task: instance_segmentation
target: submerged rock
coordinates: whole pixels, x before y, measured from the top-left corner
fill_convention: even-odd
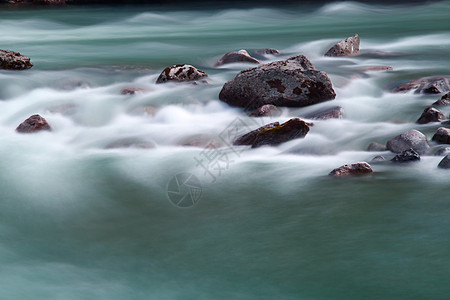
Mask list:
[[[433,103],[433,105],[444,106],[449,106],[450,104],[450,92],[447,93],[440,98],[440,99]]]
[[[440,162],[438,165],[439,168],[446,169],[450,169],[450,154],[447,154]]]
[[[426,77],[409,81],[405,83],[401,84],[392,90],[393,93],[405,93],[412,90],[415,90],[415,93],[434,94],[446,93],[450,91],[450,87],[448,79],[442,77],[438,77],[433,76],[429,77]]]
[[[24,70],[33,67],[33,65],[30,60],[30,58],[21,54],[17,52],[6,50],[1,50],[0,48],[0,69],[15,70]]]
[[[253,112],[248,115],[254,117],[273,116],[277,116],[281,115],[281,112],[279,108],[275,106],[270,104],[266,104],[253,111]]]
[[[381,71],[393,71],[393,68],[389,66],[376,66],[372,67],[368,67],[361,70],[364,72]]]
[[[263,49],[259,49],[251,51],[251,55],[253,56],[257,56],[263,58],[267,55],[280,55],[280,51],[276,49],[270,48],[267,48]]]
[[[395,153],[400,153],[406,150],[412,149],[422,155],[425,154],[430,147],[429,146],[426,138],[424,134],[416,130],[413,129],[395,137],[387,142],[387,149]]]
[[[182,64],[178,64],[173,66],[165,68],[157,79],[156,83],[164,83],[168,81],[175,81],[182,82],[191,81],[195,81],[208,76],[206,73],[196,68],[191,65]]]
[[[331,171],[329,174],[329,176],[341,177],[354,176],[366,175],[374,172],[371,166],[366,162],[358,162],[350,165],[344,165]]]
[[[278,61],[242,71],[233,79],[225,83],[219,95],[219,99],[229,104],[229,105],[255,109],[266,104],[271,104],[277,106],[284,106],[297,107],[310,105],[321,102],[334,99],[336,95],[334,91],[330,80],[325,72],[317,71],[310,61],[304,56],[300,55],[288,59],[284,61]]]
[[[408,150],[403,151],[399,154],[396,155],[391,161],[395,163],[405,163],[409,162],[418,161],[420,160],[420,156],[417,152],[412,149],[408,149]]]
[[[259,60],[255,58],[250,56],[250,55],[246,50],[242,49],[243,50],[229,52],[227,53],[219,59],[215,65],[216,66],[220,66],[226,64],[241,62],[260,64]]]
[[[44,118],[37,114],[31,116],[19,125],[16,129],[17,132],[22,133],[31,133],[43,130],[51,130],[51,128],[47,122]]]
[[[373,152],[377,152],[386,151],[386,146],[383,145],[379,143],[375,142],[371,142],[368,147],[367,151]]]
[[[437,131],[432,138],[432,141],[434,141],[440,144],[450,144],[450,129],[444,127],[440,127]]]
[[[333,107],[328,107],[316,110],[307,114],[303,115],[304,118],[316,120],[338,119],[340,119],[343,117],[343,108],[339,106],[335,106]]]
[[[421,124],[425,124],[433,122],[440,122],[446,119],[445,115],[440,111],[432,107],[427,107],[424,111],[420,117],[416,122],[416,123]]]
[[[309,130],[309,124],[297,118],[294,118],[280,125],[278,122],[268,124],[250,132],[240,137],[234,141],[233,145],[250,145],[254,148],[259,147],[265,145],[269,145],[274,146],[289,141],[293,139],[301,138],[305,137]]]
[[[121,94],[124,95],[133,95],[137,93],[144,93],[148,91],[148,90],[141,88],[131,87],[129,88],[125,88],[121,90]]]
[[[360,39],[357,33],[354,36],[346,38],[347,39],[343,40],[336,44],[328,50],[325,54],[325,56],[337,57],[338,56],[351,56],[355,55],[359,53]]]
[[[371,163],[378,164],[386,162],[386,158],[384,156],[380,155],[376,156],[371,160]]]

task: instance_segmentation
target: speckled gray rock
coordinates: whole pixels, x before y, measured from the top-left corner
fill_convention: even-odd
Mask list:
[[[442,106],[449,106],[450,104],[450,92],[446,94],[441,97],[440,99],[433,103],[433,105]]]
[[[233,79],[225,83],[219,95],[219,99],[233,106],[255,109],[266,104],[271,104],[277,106],[284,106],[297,107],[310,105],[321,102],[334,99],[336,95],[334,91],[330,80],[325,72],[318,71],[305,56],[299,55],[288,59],[284,61],[278,61],[242,71]]]
[[[335,169],[329,173],[329,176],[340,177],[355,176],[366,175],[374,172],[371,166],[366,162],[358,162],[350,165],[344,165],[340,167]]]
[[[415,89],[415,93],[434,94],[446,93],[450,91],[450,87],[448,79],[443,77],[429,76],[431,77],[426,77],[418,79],[411,80],[399,85],[391,91],[394,93],[405,93]]]
[[[30,58],[21,54],[17,52],[6,50],[1,50],[0,48],[0,69],[15,70],[24,70],[33,67],[33,65],[30,60]]]
[[[432,140],[440,144],[450,144],[450,129],[444,127],[440,127],[437,131],[432,138]]]
[[[308,119],[318,120],[337,119],[341,119],[343,116],[343,108],[339,106],[335,106],[333,107],[328,107],[316,110],[301,116]]]
[[[182,82],[191,81],[195,81],[208,76],[206,73],[196,68],[191,65],[183,64],[179,64],[169,67],[165,68],[157,79],[156,83],[164,83],[168,81],[175,81]]]
[[[420,117],[416,122],[416,123],[421,124],[425,124],[433,122],[440,122],[445,120],[447,118],[446,117],[441,111],[436,109],[432,107],[427,107],[424,111]]]
[[[16,129],[17,132],[22,133],[31,133],[43,130],[51,130],[51,128],[45,119],[39,115],[32,115],[18,126]]]
[[[427,141],[426,136],[422,133],[413,129],[395,137],[387,142],[387,149],[395,153],[400,153],[404,151],[409,149],[413,149],[421,155],[425,154],[428,150],[430,148]]]
[[[273,105],[267,104],[266,104],[253,111],[253,112],[248,115],[254,117],[273,116],[277,116],[281,115],[281,110],[277,107]]]
[[[438,165],[439,168],[446,169],[450,169],[450,154],[447,154],[440,162]]]
[[[243,50],[229,52],[227,53],[219,59],[215,65],[216,66],[220,66],[226,64],[241,62],[249,63],[260,64],[259,60],[253,57],[251,57],[247,51],[242,49]]]
[[[337,57],[338,56],[350,56],[355,55],[359,53],[360,39],[357,33],[354,36],[346,38],[346,39],[341,41],[329,49],[325,54],[325,56]]]
[[[417,152],[412,149],[408,149],[408,150],[403,151],[399,154],[396,155],[391,161],[394,163],[407,163],[416,161],[420,161],[420,156]]]

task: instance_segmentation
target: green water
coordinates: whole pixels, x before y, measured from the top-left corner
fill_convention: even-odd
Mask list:
[[[332,180],[326,174],[342,164],[371,159],[378,154],[365,151],[372,140],[382,143],[412,127],[421,131],[430,139],[440,124],[418,125],[414,123],[424,109],[439,97],[388,93],[388,88],[399,82],[421,76],[450,74],[450,1],[410,5],[370,5],[353,2],[257,8],[145,7],[73,7],[58,9],[12,9],[0,6],[0,48],[18,51],[32,58],[35,67],[23,72],[0,71],[0,249],[0,299],[106,299],[302,299],[309,300],[410,299],[448,299],[450,294],[450,205],[448,171],[436,168],[442,156],[423,156],[419,163],[404,166],[373,165],[375,173],[369,177]],[[257,126],[244,112],[218,101],[218,94],[224,83],[249,65],[233,65],[214,69],[215,60],[230,50],[269,48],[281,50],[281,57],[267,57],[267,61],[303,54],[330,76],[338,97],[331,102],[318,104],[318,108],[337,105],[344,107],[343,120],[316,121],[306,137],[276,147],[247,150],[236,154],[222,144],[230,160],[213,178],[194,161],[205,153],[203,148],[182,146],[184,140],[201,135],[215,140],[238,119]],[[168,199],[169,182],[174,175],[184,172],[192,173],[200,180],[203,192],[195,207],[177,208]],[[209,85],[154,85],[162,68],[177,63],[190,63],[209,73]],[[334,43],[357,32],[361,36],[361,52],[386,51],[396,56],[327,59],[321,55]],[[20,122],[37,112],[49,121],[54,131],[21,136],[13,131]],[[263,118],[260,122],[284,121],[317,108],[286,109],[278,119]],[[393,66],[395,72],[362,74],[361,68],[383,65]],[[149,146],[110,149],[110,143],[134,140]],[[120,95],[120,89],[131,86],[149,89],[148,93],[126,96]],[[145,113],[146,106],[156,110],[155,115]]]

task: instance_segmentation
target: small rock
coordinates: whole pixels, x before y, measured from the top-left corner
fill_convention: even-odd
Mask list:
[[[105,146],[105,149],[115,149],[126,148],[147,149],[154,148],[153,144],[148,142],[130,138],[124,138],[126,139],[119,140],[111,143]]]
[[[257,59],[266,59],[267,57],[267,55],[271,55],[276,56],[280,55],[280,51],[276,49],[270,48],[266,48],[268,49],[263,49],[251,50],[249,54],[253,57]]]
[[[262,65],[242,71],[233,79],[225,83],[219,95],[219,99],[229,104],[229,105],[255,109],[266,104],[271,104],[277,106],[281,106],[300,107],[334,99],[336,95],[332,87],[331,81],[324,72],[317,71],[310,61],[304,55],[299,55],[288,59],[284,61],[278,61]]]
[[[440,148],[436,151],[434,155],[437,156],[442,156],[446,155],[450,153],[450,147],[442,147]]]
[[[341,41],[329,49],[325,54],[325,56],[337,57],[338,56],[351,56],[355,55],[359,53],[360,39],[357,33],[355,35],[346,39],[342,41]]]
[[[140,88],[136,88],[133,87],[129,88],[125,88],[121,90],[121,94],[124,95],[133,95],[137,93],[143,93],[147,91],[146,89]]]
[[[434,94],[445,93],[450,91],[450,87],[448,79],[441,77],[437,77],[426,77],[409,81],[405,83],[401,84],[391,91],[394,93],[405,93],[412,90],[415,90],[415,93]]]
[[[425,124],[433,122],[440,122],[446,119],[445,115],[440,111],[432,107],[427,107],[424,111],[420,117],[416,122],[416,123],[421,124]]]
[[[450,154],[447,154],[440,162],[438,165],[439,168],[446,169],[450,169]]]
[[[273,116],[277,116],[281,115],[281,113],[280,109],[275,106],[270,104],[266,104],[253,111],[253,112],[248,115],[254,117]]]
[[[309,119],[318,120],[337,119],[341,119],[343,116],[343,108],[339,106],[335,106],[333,107],[329,107],[316,110],[305,115],[302,117]]]
[[[1,50],[0,48],[0,69],[15,70],[24,70],[33,67],[33,65],[30,60],[30,58],[21,54],[20,53],[6,50]]]
[[[358,162],[350,165],[344,165],[340,167],[335,169],[329,173],[329,176],[344,177],[351,176],[355,176],[366,175],[374,172],[371,166],[366,162]]]
[[[219,138],[213,136],[203,135],[195,135],[190,137],[184,138],[176,144],[179,144],[183,146],[192,147],[196,147],[210,149],[216,149],[221,147],[223,143],[222,142]]]
[[[242,49],[243,50],[229,52],[227,53],[219,59],[215,65],[216,66],[220,66],[226,64],[241,62],[260,64],[260,62],[258,59],[251,57],[247,51]]]
[[[409,150],[402,151],[401,153],[396,155],[391,161],[395,163],[406,163],[420,160],[420,156],[417,152],[412,149],[407,149]]]
[[[437,131],[432,138],[432,141],[434,141],[440,144],[450,144],[450,129],[448,129],[444,127],[440,127]]]
[[[387,142],[387,149],[395,153],[400,153],[406,150],[412,149],[422,155],[426,153],[429,147],[427,140],[424,134],[416,130],[413,129],[395,137]]]
[[[371,142],[368,147],[367,151],[373,152],[377,152],[386,151],[386,146],[383,145],[379,143],[375,142]]]
[[[361,71],[365,72],[380,71],[393,71],[393,68],[389,66],[374,66],[376,67],[371,67],[365,68]]]
[[[446,94],[441,97],[440,99],[433,103],[433,105],[445,106],[449,106],[450,104],[450,92]]]
[[[191,65],[182,64],[178,64],[170,67],[165,68],[158,78],[156,83],[164,83],[168,81],[175,81],[182,82],[191,81],[195,81],[208,76],[205,72],[199,70]]]
[[[379,156],[375,156],[371,161],[371,163],[381,163],[386,161],[386,158],[384,156],[378,155]]]
[[[252,131],[241,137],[237,139],[233,144],[236,145],[250,145],[254,148],[259,147],[265,145],[269,145],[274,146],[289,141],[293,139],[301,138],[305,137],[309,130],[309,124],[297,118],[294,118],[280,125],[278,122],[268,124],[256,130]]]
[[[45,119],[43,118],[39,115],[32,115],[18,126],[16,129],[17,132],[22,133],[31,133],[43,130],[51,130],[51,128]]]

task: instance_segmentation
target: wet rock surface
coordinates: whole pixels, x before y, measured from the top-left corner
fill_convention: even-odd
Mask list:
[[[259,60],[255,58],[250,56],[250,55],[246,50],[242,49],[243,50],[229,52],[227,53],[219,59],[215,65],[215,66],[219,66],[227,64],[234,63],[242,62],[249,63],[260,64]]]
[[[450,129],[444,127],[440,127],[434,135],[433,134],[432,141],[434,141],[440,144],[450,144]]]
[[[406,150],[412,149],[422,155],[426,153],[430,147],[429,146],[425,135],[417,130],[412,129],[395,137],[387,142],[387,149],[395,153],[400,153]]]
[[[438,168],[446,169],[450,169],[450,154],[447,154],[440,162],[438,165]]]
[[[317,120],[337,119],[341,119],[343,116],[343,112],[344,114],[343,108],[339,106],[336,106],[332,107],[328,107],[316,110],[312,112],[306,114],[301,117],[303,117],[308,119]]]
[[[403,151],[399,154],[396,155],[391,161],[394,163],[407,163],[411,162],[418,161],[420,160],[420,156],[419,153],[418,153],[412,149],[408,149],[408,150]]]
[[[278,61],[242,71],[233,79],[225,83],[219,95],[220,100],[225,102],[232,106],[237,106],[247,108],[255,109],[267,104],[271,104],[277,106],[285,106],[298,107],[310,105],[321,102],[334,99],[336,95],[332,87],[331,81],[325,73],[317,70],[305,56],[299,55],[288,59],[284,61]]]
[[[277,107],[273,105],[268,104],[260,107],[248,115],[254,117],[273,116],[277,116],[281,115],[281,110]]]
[[[346,38],[347,39],[343,40],[336,44],[328,50],[325,54],[325,56],[335,57],[342,56],[351,56],[356,55],[359,53],[360,39],[357,33],[354,36]]]
[[[417,93],[432,94],[436,94],[445,93],[450,91],[450,87],[448,79],[441,77],[432,76],[430,77],[426,77],[418,79],[411,80],[399,85],[391,91],[394,93],[405,93],[413,90]]]
[[[339,177],[358,176],[365,175],[373,173],[373,170],[371,166],[366,162],[356,162],[358,163],[344,165],[331,171],[328,176]]]
[[[17,132],[22,133],[32,133],[44,130],[51,130],[51,128],[45,119],[39,115],[36,114],[31,116],[19,125],[16,129]]]
[[[447,118],[446,117],[441,111],[436,109],[432,107],[427,107],[424,111],[420,117],[416,122],[416,123],[421,124],[425,124],[433,122],[440,122],[445,120]]]
[[[169,67],[165,68],[157,79],[156,83],[164,83],[169,81],[182,82],[191,81],[195,81],[203,78],[208,76],[206,73],[198,69],[191,65],[183,64],[179,64]]]
[[[30,58],[21,54],[17,52],[6,50],[1,50],[0,48],[0,69],[13,70],[24,70],[33,67],[33,65],[30,60]]]
[[[449,106],[450,104],[450,92],[448,93],[447,93],[440,98],[440,99],[433,103],[433,105],[442,106]]]

